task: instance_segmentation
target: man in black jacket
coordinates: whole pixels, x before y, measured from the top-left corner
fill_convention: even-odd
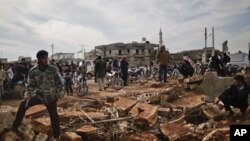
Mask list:
[[[221,100],[225,107],[225,109],[228,113],[229,111],[229,116],[233,115],[234,113],[231,108],[230,106],[232,106],[236,108],[239,108],[242,114],[243,114],[247,111],[249,104],[248,99],[249,89],[246,84],[244,80],[244,76],[238,75],[234,77],[234,84],[233,84],[227,89],[223,92],[221,94],[215,102],[216,102],[217,105]]]
[[[122,78],[124,82],[124,86],[125,86],[129,85],[127,83],[128,75],[128,71],[129,63],[127,61],[127,57],[124,56],[121,61],[120,64],[121,71],[122,75]]]

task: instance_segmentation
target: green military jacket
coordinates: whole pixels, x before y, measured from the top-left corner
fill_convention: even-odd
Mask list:
[[[46,66],[45,70],[43,71],[42,72],[39,68],[39,65],[33,67],[29,72],[27,90],[27,94],[32,97],[35,97],[42,101],[42,103],[47,104],[55,100],[59,97],[60,92],[62,91],[63,85],[62,78],[60,75],[60,74],[55,66],[51,65]]]

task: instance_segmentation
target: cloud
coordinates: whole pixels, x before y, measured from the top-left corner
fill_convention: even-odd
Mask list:
[[[3,56],[15,61],[19,56],[28,55],[34,57],[36,52],[41,49],[51,50],[50,44],[55,43],[55,52],[77,52],[81,48],[78,44],[85,44],[87,50],[92,50],[96,45],[108,44],[116,42],[129,42],[136,41],[140,42],[142,37],[146,37],[151,43],[158,43],[159,39],[159,29],[162,28],[164,42],[171,52],[176,52],[184,50],[196,49],[204,47],[204,29],[206,26],[211,34],[211,28],[215,26],[215,48],[220,49],[223,41],[229,40],[229,49],[233,52],[240,50],[247,52],[250,32],[250,1],[242,0],[194,0],[190,1],[182,0],[128,0],[124,1],[118,0],[93,0],[89,1],[85,0],[77,1],[53,0],[54,1],[44,0],[40,1],[36,0],[26,0],[26,1],[12,0],[8,1],[0,1],[0,49],[3,53]],[[208,38],[208,45],[211,46],[211,35]]]

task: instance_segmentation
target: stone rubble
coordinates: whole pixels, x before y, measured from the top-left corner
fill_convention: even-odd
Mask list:
[[[235,123],[244,122],[245,124],[250,122],[242,117],[237,116],[232,119],[227,118],[224,111],[219,109],[214,103],[206,99],[210,99],[215,96],[210,94],[212,91],[218,93],[231,82],[231,78],[218,78],[212,73],[208,73],[203,77],[196,77],[183,80],[175,80],[171,81],[167,84],[153,84],[146,86],[138,86],[141,87],[148,87],[148,89],[143,89],[140,92],[137,87],[133,90],[121,90],[112,95],[110,94],[96,98],[84,97],[81,98],[69,97],[64,98],[58,105],[58,110],[62,132],[61,141],[93,141],[100,140],[109,141],[113,140],[120,141],[161,141],[165,140],[176,141],[198,141],[229,140],[229,125]],[[0,141],[17,141],[21,140],[30,141],[47,141],[52,135],[50,121],[45,105],[38,105],[29,109],[25,115],[25,119],[19,129],[21,134],[20,136],[15,133],[7,130],[12,124],[16,109],[9,106],[0,106]],[[215,81],[223,82],[223,86],[220,87],[213,84]],[[214,90],[205,90],[212,85]],[[209,79],[208,76],[214,76]],[[188,89],[184,88],[188,85]]]

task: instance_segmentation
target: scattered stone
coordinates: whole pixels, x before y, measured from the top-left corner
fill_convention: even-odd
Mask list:
[[[158,108],[157,106],[149,105],[151,104],[142,103],[138,103],[130,110],[129,115],[131,115],[134,119],[136,124],[141,126],[144,127],[152,127],[157,122]]]
[[[60,137],[60,141],[82,141],[82,137],[73,132],[67,132],[63,133]]]
[[[1,137],[0,141],[1,140],[2,141],[14,141],[21,140],[20,137],[18,137],[16,133],[11,131],[6,133]]]
[[[169,116],[172,110],[170,109],[172,108],[164,108],[160,107],[162,108],[158,108],[158,114],[162,116]]]
[[[36,137],[34,141],[47,141],[48,137],[48,135],[47,134],[39,133]]]
[[[128,141],[158,141],[159,139],[154,135],[150,133],[137,133],[133,134],[128,137]]]
[[[200,105],[204,103],[204,101],[202,100],[204,96],[199,94],[189,93],[185,95],[184,96],[179,98],[172,102],[173,105],[177,107],[183,108],[186,107],[184,108],[189,108],[191,109]]]
[[[137,102],[136,101],[125,98],[119,98],[119,100],[114,103],[114,106],[117,107],[118,113],[119,113],[119,117],[125,117],[132,108],[135,104],[136,105]]]
[[[202,141],[229,141],[230,139],[230,131],[229,127],[225,128],[217,129],[214,130],[204,137]]]
[[[153,84],[149,87],[154,88],[160,88],[166,86],[164,83],[160,83],[158,84]]]
[[[216,121],[220,120],[222,119],[224,114],[223,113],[218,107],[219,106],[214,106],[216,105],[212,106],[206,105],[202,107],[202,110],[203,114],[207,116],[208,118],[213,119]]]
[[[190,84],[189,87],[190,90],[192,90],[196,89],[199,85],[197,84]]]
[[[198,75],[184,79],[184,83],[191,84],[196,84],[202,82],[204,78],[202,75]]]
[[[94,127],[90,125],[85,125],[76,130],[76,133],[82,136],[84,139],[89,140],[97,140],[99,139],[98,134],[98,128]]]
[[[36,105],[31,107],[26,111],[25,116],[27,118],[33,118],[38,117],[44,114],[44,112],[45,114],[47,110],[45,106],[43,105]]]
[[[68,111],[69,110],[61,112],[59,114],[59,118],[61,122],[66,123],[70,121],[71,119],[75,119],[80,117],[84,119],[88,119],[88,117],[81,111],[72,111],[74,110]],[[108,117],[108,116],[101,112],[86,112],[87,115],[94,120],[100,120],[107,119]]]
[[[0,135],[5,131],[3,130],[10,128],[12,125],[15,117],[14,117],[12,113],[14,109],[12,108],[14,107],[6,106],[0,106]]]
[[[51,135],[52,133],[52,131],[50,119],[49,117],[40,117],[36,119],[32,119],[31,122],[31,123],[33,130],[34,130],[38,132],[41,132],[42,133]]]
[[[175,141],[193,141],[202,140],[200,139],[196,136],[196,135],[192,133],[192,129],[191,131],[188,127],[186,127],[180,123],[172,123],[168,124],[168,123],[166,124],[160,124],[160,129],[162,133],[166,140]]]

